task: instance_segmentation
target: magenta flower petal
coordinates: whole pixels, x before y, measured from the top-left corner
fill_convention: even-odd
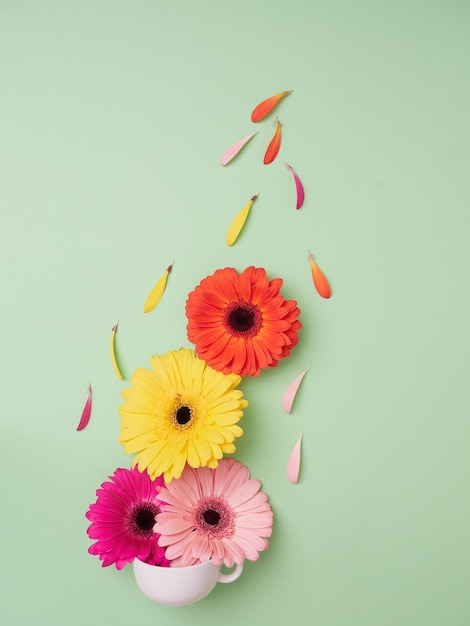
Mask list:
[[[114,564],[118,571],[136,558],[153,565],[168,566],[170,561],[166,558],[164,548],[158,545],[159,536],[153,530],[156,515],[162,510],[156,487],[165,485],[161,476],[152,481],[146,471],[141,473],[137,468],[130,470],[118,468],[108,482],[103,483],[96,493],[97,501],[89,507],[85,517],[92,522],[87,530],[89,537],[98,540],[87,550],[90,554],[99,556],[103,567]]]

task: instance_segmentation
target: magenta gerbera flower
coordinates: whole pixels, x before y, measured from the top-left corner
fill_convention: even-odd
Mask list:
[[[257,561],[259,552],[268,548],[267,538],[272,534],[273,514],[266,494],[260,491],[260,481],[249,478],[249,469],[232,458],[219,460],[218,468],[212,469],[207,467],[193,468],[186,466],[180,478],[159,489],[159,498],[166,506],[157,516],[154,531],[160,534],[159,545],[166,547],[166,557],[171,560],[171,566],[185,566],[212,560],[215,565],[225,564],[229,568],[246,560]]]
[[[85,516],[92,522],[87,531],[89,538],[98,540],[87,550],[90,554],[99,556],[104,567],[114,564],[119,571],[135,557],[152,565],[168,566],[169,562],[165,556],[165,550],[158,545],[159,536],[154,533],[155,516],[161,511],[161,504],[158,498],[156,487],[165,485],[162,477],[151,480],[146,471],[141,472],[136,468],[132,470],[118,468],[108,482],[104,482],[96,492],[97,500],[89,508]]]

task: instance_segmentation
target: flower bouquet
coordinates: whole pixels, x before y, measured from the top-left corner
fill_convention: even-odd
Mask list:
[[[150,369],[138,368],[131,378],[131,386],[122,392],[124,401],[119,410],[121,421],[120,441],[126,453],[135,455],[131,469],[118,468],[96,492],[97,498],[87,512],[89,537],[95,541],[89,548],[90,554],[99,556],[103,566],[115,565],[118,570],[132,562],[137,582],[146,595],[162,603],[178,605],[196,601],[211,591],[216,582],[231,582],[240,575],[245,558],[255,562],[267,547],[273,524],[273,512],[259,480],[250,478],[249,470],[234,458],[223,456],[236,452],[235,440],[244,434],[239,422],[248,403],[238,387],[243,376],[258,376],[261,369],[275,366],[297,344],[300,312],[295,301],[284,299],[280,293],[282,279],[269,280],[264,269],[249,267],[239,274],[232,268],[221,269],[203,280],[188,296],[186,306],[188,339],[195,344],[195,350],[184,348],[150,357]],[[179,585],[177,576],[195,577],[191,584]],[[237,569],[231,574],[221,574],[220,565]],[[161,572],[177,568],[179,573]]]
[[[135,455],[131,469],[119,468],[96,492],[97,498],[86,514],[89,521],[88,536],[95,541],[88,550],[99,557],[104,567],[114,564],[117,570],[132,562],[137,583],[147,596],[164,604],[179,605],[196,601],[208,594],[217,582],[232,582],[240,575],[245,558],[256,562],[261,551],[267,549],[273,526],[273,513],[259,480],[250,478],[249,470],[234,458],[236,439],[244,434],[239,422],[248,403],[238,386],[244,376],[258,377],[262,369],[274,367],[296,347],[300,325],[297,301],[285,299],[281,294],[282,278],[269,279],[265,269],[251,266],[240,272],[227,266],[202,279],[186,299],[187,338],[195,349],[182,348],[150,357],[150,369],[138,368],[131,378],[131,386],[123,391],[124,403],[120,406],[121,428],[120,441],[126,453]],[[257,193],[233,220],[226,234],[226,245],[233,246],[244,227]],[[260,123],[291,91],[283,91],[261,102],[252,112],[251,122]],[[155,285],[144,304],[144,314],[156,308],[165,291],[172,263]],[[325,276],[309,252],[311,275],[318,294],[325,299],[331,298],[331,289]],[[276,117],[276,130],[267,148],[263,162],[266,166],[275,160],[281,147],[281,123]],[[300,437],[287,462],[287,478],[293,483],[297,482],[300,463]],[[222,154],[221,165],[226,166],[258,132],[254,132],[235,143]],[[289,414],[296,391],[307,369],[288,386],[283,398],[283,408]],[[294,180],[296,193],[296,212],[303,206],[305,195],[302,183],[294,168],[284,163]],[[79,425],[80,430],[88,423],[91,407],[90,387],[88,401]],[[117,374],[122,379],[114,352],[115,325],[111,340],[111,358]],[[220,565],[236,569],[230,574],[221,574]]]

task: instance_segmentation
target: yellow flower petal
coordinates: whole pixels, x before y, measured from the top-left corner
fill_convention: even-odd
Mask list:
[[[187,460],[190,466],[194,468],[200,467],[201,463],[199,455],[196,446],[195,446],[193,441],[189,441],[188,444],[188,455]]]
[[[251,199],[236,216],[230,225],[226,235],[226,244],[231,247],[237,239],[248,217],[251,208],[258,195],[257,194],[251,198]]]
[[[158,304],[162,297],[166,287],[168,276],[172,268],[173,263],[169,265],[164,273],[152,289],[147,298],[144,304],[144,313],[147,313],[153,310]]]
[[[208,460],[212,455],[210,446],[208,442],[205,438],[198,438],[193,442],[199,456],[202,465],[206,464]]]

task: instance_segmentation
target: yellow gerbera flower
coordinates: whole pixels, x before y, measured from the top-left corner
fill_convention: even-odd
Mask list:
[[[240,375],[219,373],[197,357],[194,351],[182,348],[177,351],[170,351],[164,355],[151,357],[151,370],[138,368],[131,379],[132,387],[124,390],[121,394],[126,401],[119,409],[121,419],[121,434],[119,439],[126,453],[136,453],[133,466],[137,465],[140,471],[146,469],[152,480],[163,473],[166,483],[181,476],[186,463],[194,468],[206,466],[216,468],[224,453],[235,452],[234,439],[242,435],[243,431],[237,424],[243,413],[242,409],[248,405],[241,390],[235,389],[241,380]]]

